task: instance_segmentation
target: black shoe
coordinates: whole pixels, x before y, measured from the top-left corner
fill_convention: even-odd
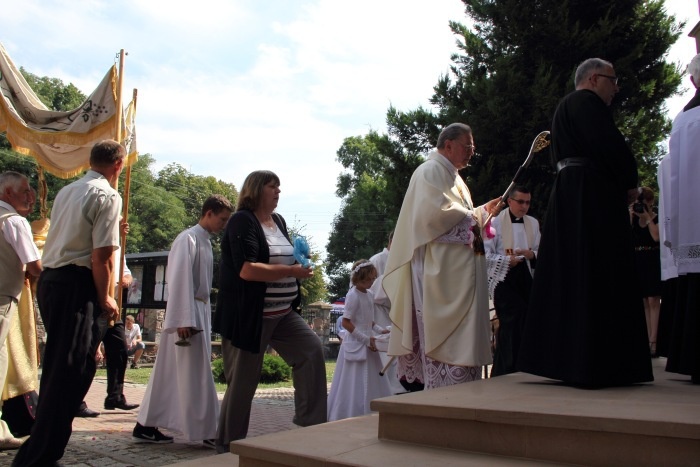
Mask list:
[[[75,416],[78,417],[87,418],[91,418],[98,417],[100,413],[96,411],[94,411],[87,407],[85,407],[77,411]]]
[[[133,438],[135,438],[137,442],[144,442],[162,444],[173,443],[173,437],[167,436],[162,433],[155,427],[145,427],[137,422],[137,423],[133,430],[132,434]]]
[[[141,367],[138,364],[134,363],[132,363],[130,367],[132,369],[138,369]]]
[[[126,400],[122,400],[116,403],[105,400],[104,407],[107,410],[121,409],[127,411],[132,410],[138,408],[141,404],[131,404],[126,402]]]

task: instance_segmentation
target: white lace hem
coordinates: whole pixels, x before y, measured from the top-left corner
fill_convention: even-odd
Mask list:
[[[447,243],[471,245],[474,240],[474,234],[471,229],[476,225],[476,223],[471,215],[467,215],[456,225],[449,231],[435,239],[434,241],[438,243]]]

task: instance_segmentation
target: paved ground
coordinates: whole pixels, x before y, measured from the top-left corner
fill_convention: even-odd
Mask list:
[[[127,412],[118,410],[110,411],[103,409],[103,403],[106,392],[106,382],[104,378],[95,378],[86,399],[90,408],[101,412],[100,416],[95,418],[76,418],[73,424],[73,432],[61,464],[68,466],[108,466],[112,467],[129,466],[162,466],[214,455],[215,451],[200,444],[178,439],[177,433],[164,432],[175,436],[175,443],[162,445],[134,442],[131,434],[136,421],[137,410]],[[292,423],[293,411],[293,389],[288,389],[259,390],[254,400],[248,437],[252,437],[275,432],[298,428]],[[129,402],[140,403],[145,391],[145,385],[128,384],[124,392]],[[14,456],[15,451],[0,451],[0,466],[9,466]]]

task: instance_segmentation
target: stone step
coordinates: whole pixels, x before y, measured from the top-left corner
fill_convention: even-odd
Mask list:
[[[378,416],[374,414],[320,425],[241,440],[231,444],[231,450],[239,456],[239,467],[303,466],[308,467],[356,466],[403,467],[410,466],[462,466],[466,467],[564,465],[558,464],[459,451],[378,439],[376,435],[378,424]]]
[[[225,453],[227,454],[214,455],[203,458],[199,458],[168,465],[174,467],[200,467],[204,466],[209,467],[239,467],[239,460],[237,455],[230,453]]]
[[[586,390],[569,387],[553,381],[521,373],[444,388],[378,399],[372,402],[373,415],[233,442],[231,450],[240,456],[240,466],[256,465],[404,465],[408,459],[412,465],[502,465],[527,462],[606,466],[700,465],[700,386],[689,384],[689,378],[664,372],[665,360],[654,360],[655,382],[630,387]],[[431,456],[442,459],[442,464],[428,460]]]

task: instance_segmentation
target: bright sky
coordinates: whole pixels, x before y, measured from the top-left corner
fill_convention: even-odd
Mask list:
[[[335,183],[342,168],[335,157],[344,138],[366,134],[370,129],[385,132],[385,114],[390,104],[404,111],[426,106],[440,75],[449,72],[450,55],[458,51],[447,21],[466,22],[462,0],[355,0],[351,2],[332,0],[200,0],[194,3],[177,0],[24,0],[3,2],[0,38],[15,64],[38,76],[49,76],[77,86],[84,94],[91,94],[123,48],[126,52],[124,75],[124,104],[130,100],[134,88],[138,89],[137,135],[139,152],[153,155],[157,170],[175,161],[197,175],[212,175],[240,188],[247,174],[257,169],[269,169],[280,175],[282,192],[278,210],[292,226],[301,227],[314,247],[324,255],[333,217],[339,212],[340,201],[335,195]],[[688,22],[669,58],[684,65],[696,53],[694,41],[686,35],[700,18],[696,0],[667,0],[667,11]],[[684,95],[668,101],[669,116],[674,116],[691,97],[690,81],[684,78]]]

